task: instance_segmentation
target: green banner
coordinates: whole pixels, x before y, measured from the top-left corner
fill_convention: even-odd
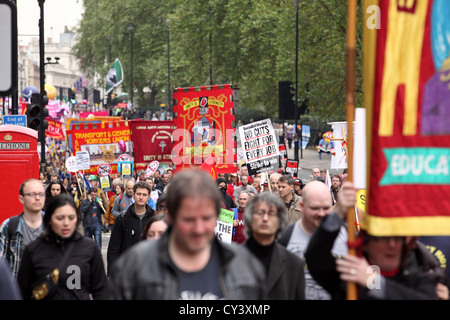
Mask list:
[[[419,148],[400,148],[384,149],[383,151],[386,157],[388,163],[388,167],[383,177],[380,182],[380,186],[396,185],[417,184],[450,185],[450,148],[427,148],[421,147]]]
[[[234,213],[235,212],[224,209],[221,209],[221,211],[219,215],[218,220],[231,224],[233,224],[234,217]]]

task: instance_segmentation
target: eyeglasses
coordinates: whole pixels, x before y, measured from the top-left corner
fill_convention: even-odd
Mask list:
[[[160,210],[165,210],[168,208],[165,206],[158,206],[157,209]]]
[[[27,193],[22,195],[24,196],[28,196],[32,198],[37,198],[39,196],[41,198],[45,197],[45,193],[37,193],[31,192],[33,193]]]
[[[254,215],[258,216],[258,217],[262,218],[266,215],[267,215],[271,218],[277,217],[278,215],[279,214],[275,211],[265,212],[267,211],[257,211],[253,213],[255,214]]]

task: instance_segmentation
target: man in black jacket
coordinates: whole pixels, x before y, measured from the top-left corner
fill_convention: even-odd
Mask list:
[[[123,252],[140,240],[141,235],[148,220],[155,215],[155,211],[148,205],[149,198],[150,200],[151,189],[147,182],[142,181],[135,184],[133,188],[134,194],[134,204],[129,207],[125,213],[118,216],[115,221],[115,226],[111,234],[107,252],[107,262],[108,276],[112,265]]]
[[[170,300],[187,299],[206,299],[259,300],[265,298],[263,265],[243,246],[231,245],[219,241],[214,232],[221,205],[221,196],[214,182],[206,172],[199,170],[183,170],[175,175],[169,187],[167,202],[170,226],[159,240],[141,242],[131,248],[121,256],[112,269],[110,280],[110,298],[135,300],[140,299]]]

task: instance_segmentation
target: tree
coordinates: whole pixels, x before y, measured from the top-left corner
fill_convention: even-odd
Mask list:
[[[278,82],[288,80],[295,82],[295,35],[296,17],[295,6],[292,0],[199,0],[195,1],[183,0],[128,1],[110,0],[85,0],[85,12],[78,31],[80,36],[74,52],[82,61],[82,69],[95,71],[103,77],[110,67],[105,61],[108,53],[97,48],[106,48],[108,35],[112,35],[113,55],[121,59],[126,76],[129,80],[130,57],[128,25],[131,21],[136,27],[133,41],[134,81],[138,105],[154,105],[166,99],[167,77],[167,27],[164,22],[170,17],[171,84],[173,88],[209,85],[212,78],[213,84],[233,83],[240,87],[240,100],[239,107],[258,111],[273,118],[278,118]],[[301,1],[299,8],[299,102],[306,96],[305,85],[309,83],[310,91],[309,116],[326,119],[326,121],[345,120],[346,32],[346,4],[340,0]],[[356,106],[362,106],[361,53],[362,22],[358,34],[358,50]],[[125,81],[124,91],[128,90],[129,82]],[[146,98],[144,91],[151,91],[150,97]]]

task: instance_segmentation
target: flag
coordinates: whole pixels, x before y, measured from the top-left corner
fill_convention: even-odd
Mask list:
[[[48,151],[52,158],[54,156],[56,149],[55,143],[53,141],[52,144],[49,146]]]
[[[85,188],[87,192],[92,188],[92,186],[90,182],[86,177],[80,170],[78,173],[79,176],[82,180]]]
[[[367,143],[367,166],[370,170],[367,175],[367,210],[364,223],[367,231],[375,236],[439,236],[450,235],[450,202],[448,198],[450,191],[450,80],[448,76],[450,68],[450,26],[447,22],[450,15],[450,0],[413,0],[409,1],[365,0],[362,10],[365,14],[364,21],[368,22],[363,32],[363,45],[364,103],[366,107]],[[375,12],[369,8],[378,8]]]
[[[110,94],[108,93],[115,87],[122,83],[123,79],[123,71],[122,66],[118,58],[117,58],[113,64],[106,77],[106,94]]]

